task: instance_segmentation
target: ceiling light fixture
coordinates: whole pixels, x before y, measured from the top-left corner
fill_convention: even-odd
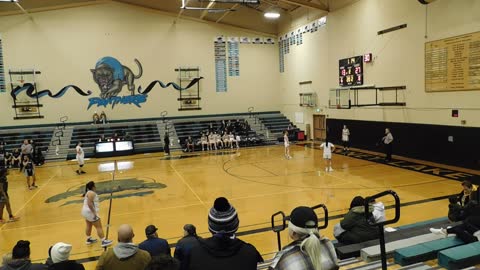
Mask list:
[[[280,13],[276,11],[271,11],[264,13],[264,17],[270,19],[278,19],[280,17]]]

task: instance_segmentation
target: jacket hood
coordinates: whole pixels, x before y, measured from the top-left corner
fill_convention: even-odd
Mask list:
[[[210,238],[206,239],[199,239],[200,246],[201,246],[208,251],[208,253],[215,257],[230,257],[238,253],[243,245],[243,241],[235,238],[233,239],[225,235],[217,234]]]
[[[127,259],[134,255],[138,252],[138,246],[132,243],[118,243],[113,249],[113,251],[116,257],[121,260],[123,259]]]
[[[30,260],[22,259],[21,259],[12,260],[12,261],[6,265],[5,269],[8,270],[25,270],[30,269],[31,263],[31,261]]]

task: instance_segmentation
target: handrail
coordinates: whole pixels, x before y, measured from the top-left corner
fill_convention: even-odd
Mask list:
[[[396,223],[400,218],[400,200],[396,192],[391,190],[387,190],[369,197],[366,197],[364,206],[365,208],[365,217],[368,223],[372,226],[378,226],[380,235],[380,247],[381,253],[382,269],[385,270],[387,269],[387,262],[385,245],[384,226],[385,225]],[[382,197],[387,196],[385,195],[390,195],[394,197],[395,201],[395,218],[381,222],[376,223],[371,221],[371,217],[369,211],[371,201],[372,203],[376,199]]]
[[[280,232],[286,229],[286,220],[290,220],[290,216],[286,216],[284,212],[280,211],[275,213],[271,216],[271,227],[273,232],[277,234],[277,240],[279,252],[281,249],[281,243]],[[318,227],[319,230],[324,229],[328,227],[328,210],[325,204],[319,204],[312,207],[310,208],[313,210],[321,208],[324,210],[324,217],[323,215],[324,224]],[[279,225],[275,225],[275,218],[280,215],[281,217],[281,222],[283,222]]]

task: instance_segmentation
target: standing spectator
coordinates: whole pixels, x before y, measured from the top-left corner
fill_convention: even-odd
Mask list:
[[[99,259],[96,270],[144,270],[151,260],[151,257],[148,252],[140,249],[135,245],[133,243],[133,239],[134,235],[133,230],[130,225],[122,224],[118,230],[118,244],[114,247],[109,249],[102,254]]]
[[[85,191],[83,195],[84,199],[84,203],[81,212],[82,215],[85,219],[86,223],[86,227],[85,231],[87,239],[85,244],[90,245],[98,241],[91,237],[92,227],[94,226],[96,229],[98,237],[102,239],[102,247],[108,246],[112,244],[112,241],[105,238],[101,221],[99,214],[100,208],[100,204],[98,196],[96,192],[95,182],[91,181],[86,184]]]
[[[256,270],[258,262],[263,262],[263,258],[254,246],[236,238],[235,234],[239,226],[239,221],[237,213],[234,207],[230,204],[226,198],[220,197],[215,200],[213,207],[209,210],[208,221],[209,229],[213,237],[205,239],[199,239],[199,245],[192,248],[191,252],[186,261],[186,269],[193,270],[223,270],[227,269],[232,270]]]
[[[0,270],[45,270],[48,268],[43,264],[33,264],[30,259],[30,242],[25,240],[19,240],[12,250],[12,260],[6,265],[0,268]]]
[[[13,222],[18,220],[18,217],[15,217],[11,209],[10,200],[8,193],[8,178],[7,180],[8,170],[5,168],[0,168],[0,224],[4,223],[3,216],[3,210],[5,206],[9,216],[8,222]]]
[[[24,160],[23,158],[22,164],[23,170],[26,177],[28,189],[29,189],[31,190],[39,187],[36,185],[35,166],[29,155],[24,155]],[[30,185],[30,178],[32,179],[32,183]]]
[[[165,155],[170,155],[170,140],[168,132],[165,132],[164,139],[164,149]]]
[[[107,122],[107,117],[104,111],[102,111],[100,115],[99,122],[103,124],[104,126]]]
[[[180,268],[182,270],[186,269],[186,266],[184,262],[185,260],[189,255],[191,251],[191,249],[199,244],[199,241],[198,243],[199,238],[197,235],[195,226],[191,224],[187,224],[183,226],[184,233],[184,237],[178,241],[175,248],[174,257],[179,260],[181,265]]]
[[[49,250],[49,258],[52,264],[48,265],[48,270],[85,270],[84,265],[80,264],[73,260],[69,260],[69,258],[72,247],[70,244],[59,242],[52,246]]]
[[[339,269],[336,253],[333,245],[329,239],[320,236],[318,229],[318,218],[312,208],[301,206],[294,209],[291,214],[288,226],[289,236],[294,241],[285,247],[279,252],[275,256],[269,269],[278,270],[328,270]]]
[[[167,240],[158,237],[157,230],[159,229],[154,226],[154,225],[150,225],[146,227],[145,232],[147,239],[141,243],[139,244],[139,248],[148,252],[149,252],[150,256],[157,256],[161,254],[165,254],[171,256],[171,251],[168,243]]]
[[[334,151],[335,147],[332,143],[329,142],[328,138],[326,138],[325,142],[320,145],[320,148],[323,148],[323,157],[325,161],[325,171],[327,172],[331,172],[333,171],[332,164],[332,152]]]
[[[385,161],[387,162],[391,161],[392,153],[393,149],[393,145],[392,145],[394,140],[393,136],[390,131],[389,128],[386,128],[385,131],[386,136],[382,137],[382,141],[385,147],[386,155]]]
[[[350,132],[346,125],[343,125],[342,134],[343,151],[345,155],[346,155],[349,150],[349,146],[350,146],[349,142],[350,138]]]

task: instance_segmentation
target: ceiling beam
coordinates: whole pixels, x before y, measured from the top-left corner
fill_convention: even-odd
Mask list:
[[[200,19],[202,19],[203,21],[204,17],[208,14],[208,9],[213,8],[213,6],[214,6],[216,2],[214,1],[212,2],[211,2],[207,5],[206,10],[203,11],[200,17]]]
[[[218,23],[223,19],[229,14],[230,14],[231,10],[226,12],[220,17],[220,18],[216,20],[216,23]],[[233,10],[239,6],[239,4],[235,4],[231,9]]]
[[[328,12],[329,10],[327,6],[321,3],[317,3],[309,2],[305,0],[278,0],[285,3],[286,3],[304,7],[314,9]]]

